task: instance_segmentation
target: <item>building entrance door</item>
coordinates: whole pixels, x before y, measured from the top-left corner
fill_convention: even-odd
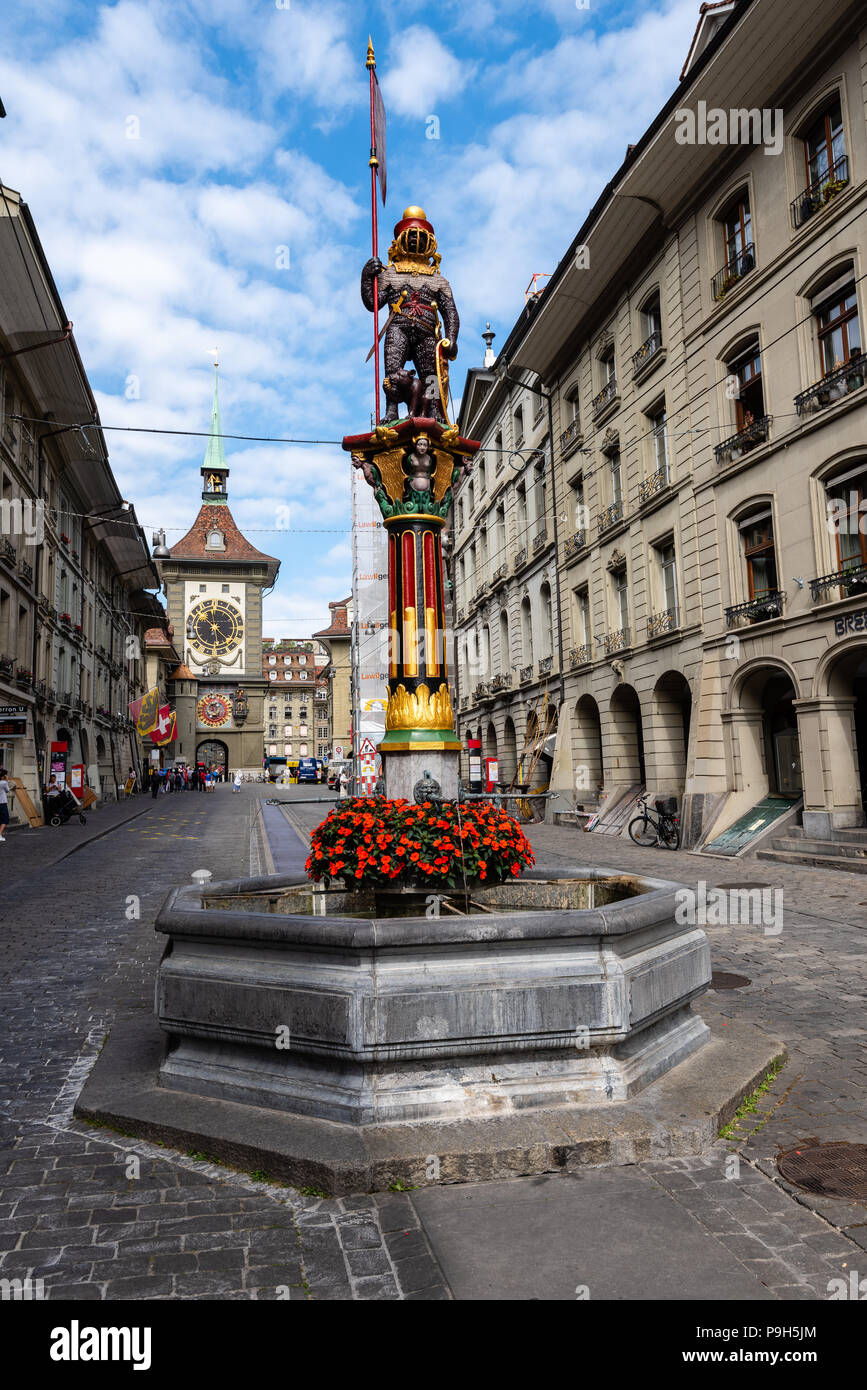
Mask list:
[[[780,731],[774,735],[774,744],[776,767],[777,790],[780,795],[795,797],[800,796],[802,791],[802,777],[799,739],[797,731]]]

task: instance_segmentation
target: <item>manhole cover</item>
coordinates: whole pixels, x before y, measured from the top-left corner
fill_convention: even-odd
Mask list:
[[[711,989],[721,990],[741,988],[751,983],[750,977],[728,972],[713,971],[710,984]]]
[[[839,1142],[813,1145],[787,1151],[778,1158],[778,1170],[785,1179],[801,1189],[814,1195],[862,1200],[867,1200],[867,1145]]]

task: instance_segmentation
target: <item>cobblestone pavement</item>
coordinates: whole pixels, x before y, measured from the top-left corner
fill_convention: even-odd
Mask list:
[[[72,1105],[119,1007],[152,1008],[154,973],[161,948],[151,924],[169,886],[204,866],[223,878],[251,872],[251,822],[265,787],[246,787],[239,799],[226,786],[212,795],[190,793],[130,803],[136,818],[121,817],[126,807],[106,808],[121,823],[57,863],[28,858],[66,831],[14,833],[29,863],[23,877],[0,861],[4,950],[0,977],[5,1025],[0,1057],[0,1277],[44,1279],[48,1298],[117,1299],[447,1299],[450,1287],[434,1258],[411,1192],[330,1200],[284,1188],[209,1163],[204,1156],[182,1155],[73,1120]],[[808,1138],[865,1142],[864,1103],[867,1069],[862,1044],[864,954],[867,949],[867,882],[855,875],[661,852],[572,830],[540,826],[529,829],[540,864],[602,864],[692,882],[761,883],[784,888],[783,931],[773,936],[754,926],[709,926],[714,967],[749,975],[749,987],[706,995],[701,1010],[731,1021],[744,1017],[787,1045],[791,1059],[729,1141],[720,1141],[706,1156],[640,1165],[641,1181],[660,1187],[777,1298],[828,1298],[828,1280],[857,1270],[867,1239],[867,1205],[813,1198],[786,1185],[776,1171],[775,1154]],[[317,807],[296,808],[294,818],[310,826],[321,817]]]

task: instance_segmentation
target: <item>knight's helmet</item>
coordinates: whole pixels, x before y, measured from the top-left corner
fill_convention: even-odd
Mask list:
[[[433,226],[426,218],[425,210],[418,206],[411,206],[404,210],[402,219],[394,226],[394,239],[389,250],[389,263],[393,264],[402,261],[431,264],[438,269],[441,258],[437,253],[437,243]]]

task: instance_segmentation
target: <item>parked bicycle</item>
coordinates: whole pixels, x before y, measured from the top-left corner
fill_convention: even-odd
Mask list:
[[[643,811],[631,821],[628,828],[629,834],[634,843],[645,847],[658,846],[676,850],[680,847],[681,836],[677,812],[677,802],[675,798],[656,799],[653,810],[648,805],[648,797],[646,794],[638,799]]]

